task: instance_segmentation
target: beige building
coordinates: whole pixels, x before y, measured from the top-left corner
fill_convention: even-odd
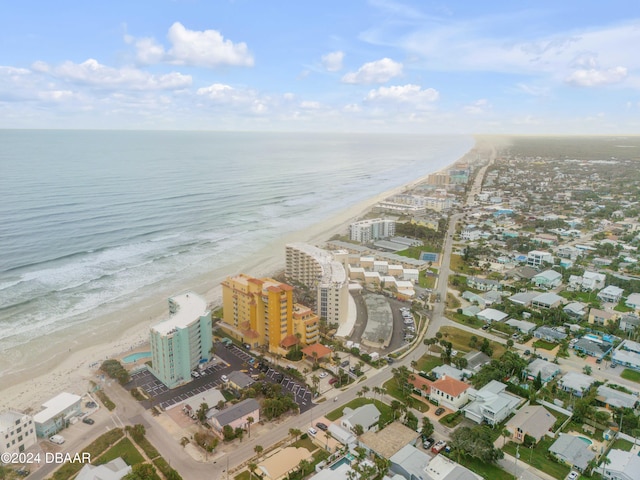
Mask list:
[[[0,413],[0,453],[19,453],[24,451],[36,443],[37,440],[33,418],[29,415],[10,410]]]

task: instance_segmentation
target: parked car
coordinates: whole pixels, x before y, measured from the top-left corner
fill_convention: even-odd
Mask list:
[[[86,417],[84,418],[83,418],[82,422],[89,425],[93,425],[95,422],[92,418]]]
[[[328,430],[328,426],[325,424],[321,422],[317,422],[319,423],[316,423],[316,427],[321,430],[323,431],[327,431]]]
[[[318,433],[317,430],[312,427],[311,426],[308,430],[309,435],[314,436]]]
[[[439,440],[431,449],[432,452],[437,454],[441,452],[446,446],[446,442],[442,440]]]
[[[531,354],[531,351],[528,349],[524,351],[524,355],[528,356],[529,355]]]
[[[441,407],[440,407],[436,409],[435,414],[436,416],[440,416],[443,412],[444,414],[445,409]]]
[[[349,360],[344,360],[346,361],[342,361],[340,365],[342,367],[347,367],[349,364],[350,363]]]
[[[66,441],[65,440],[63,436],[57,434],[52,436],[49,439],[52,443],[61,445],[62,444]]]
[[[243,343],[243,347],[248,350],[252,349],[251,348],[251,345],[247,343]]]
[[[568,474],[567,479],[568,480],[574,480],[578,479],[579,475],[578,472],[574,471],[572,471]]]
[[[227,382],[228,381],[228,377],[226,375],[222,375],[221,378],[221,379],[223,382]]]
[[[319,378],[324,378],[328,376],[328,373],[326,372],[322,372],[319,374]]]
[[[336,377],[334,377],[330,379],[328,383],[331,385],[335,384],[338,380]]]
[[[434,443],[434,439],[432,438],[428,438],[423,440],[423,448],[425,449],[429,449]]]

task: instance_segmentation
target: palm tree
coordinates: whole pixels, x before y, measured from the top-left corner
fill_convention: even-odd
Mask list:
[[[254,417],[250,416],[248,417],[247,418],[248,436],[250,439],[250,434],[251,424],[255,421]]]
[[[366,399],[366,395],[370,390],[371,389],[367,386],[363,386],[361,389]]]
[[[257,464],[252,462],[248,464],[248,468],[250,472],[250,480],[251,480],[254,473],[257,468]]]
[[[301,436],[302,432],[302,431],[296,428],[290,428],[289,430],[289,434],[293,437],[295,437],[295,441],[297,441],[300,434]]]
[[[304,475],[309,472],[306,471],[309,470],[311,466],[311,464],[308,460],[304,459],[300,461],[298,465],[299,469],[303,476],[306,476]]]
[[[260,445],[255,445],[254,450],[257,456],[258,457],[259,457],[263,450],[263,447]]]

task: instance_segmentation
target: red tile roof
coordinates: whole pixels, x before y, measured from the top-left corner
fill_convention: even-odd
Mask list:
[[[443,376],[432,384],[432,388],[435,388],[453,397],[457,397],[465,391],[471,386],[461,381],[454,378],[450,377]]]

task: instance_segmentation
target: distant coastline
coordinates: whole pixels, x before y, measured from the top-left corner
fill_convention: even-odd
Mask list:
[[[141,299],[127,309],[107,314],[95,320],[90,327],[80,327],[80,332],[75,331],[74,340],[71,344],[63,331],[47,337],[36,338],[29,346],[31,352],[40,352],[38,364],[28,363],[21,369],[3,376],[0,380],[0,389],[3,393],[0,403],[0,408],[34,408],[55,393],[65,390],[81,393],[87,389],[96,364],[107,358],[115,358],[143,348],[148,339],[148,327],[167,316],[166,299],[177,291],[160,289],[151,296]],[[476,148],[477,144],[461,157],[448,165],[434,170],[401,186],[385,191],[365,200],[361,201],[321,222],[275,239],[269,244],[250,256],[201,275],[183,287],[202,294],[211,306],[220,303],[221,293],[220,282],[229,275],[242,272],[257,276],[271,275],[284,267],[284,247],[288,242],[301,241],[319,245],[324,243],[337,233],[344,233],[349,223],[366,214],[378,202],[394,193],[400,192],[425,181],[430,174],[448,169],[462,160],[473,161],[468,155]],[[13,358],[19,362],[21,358]]]

